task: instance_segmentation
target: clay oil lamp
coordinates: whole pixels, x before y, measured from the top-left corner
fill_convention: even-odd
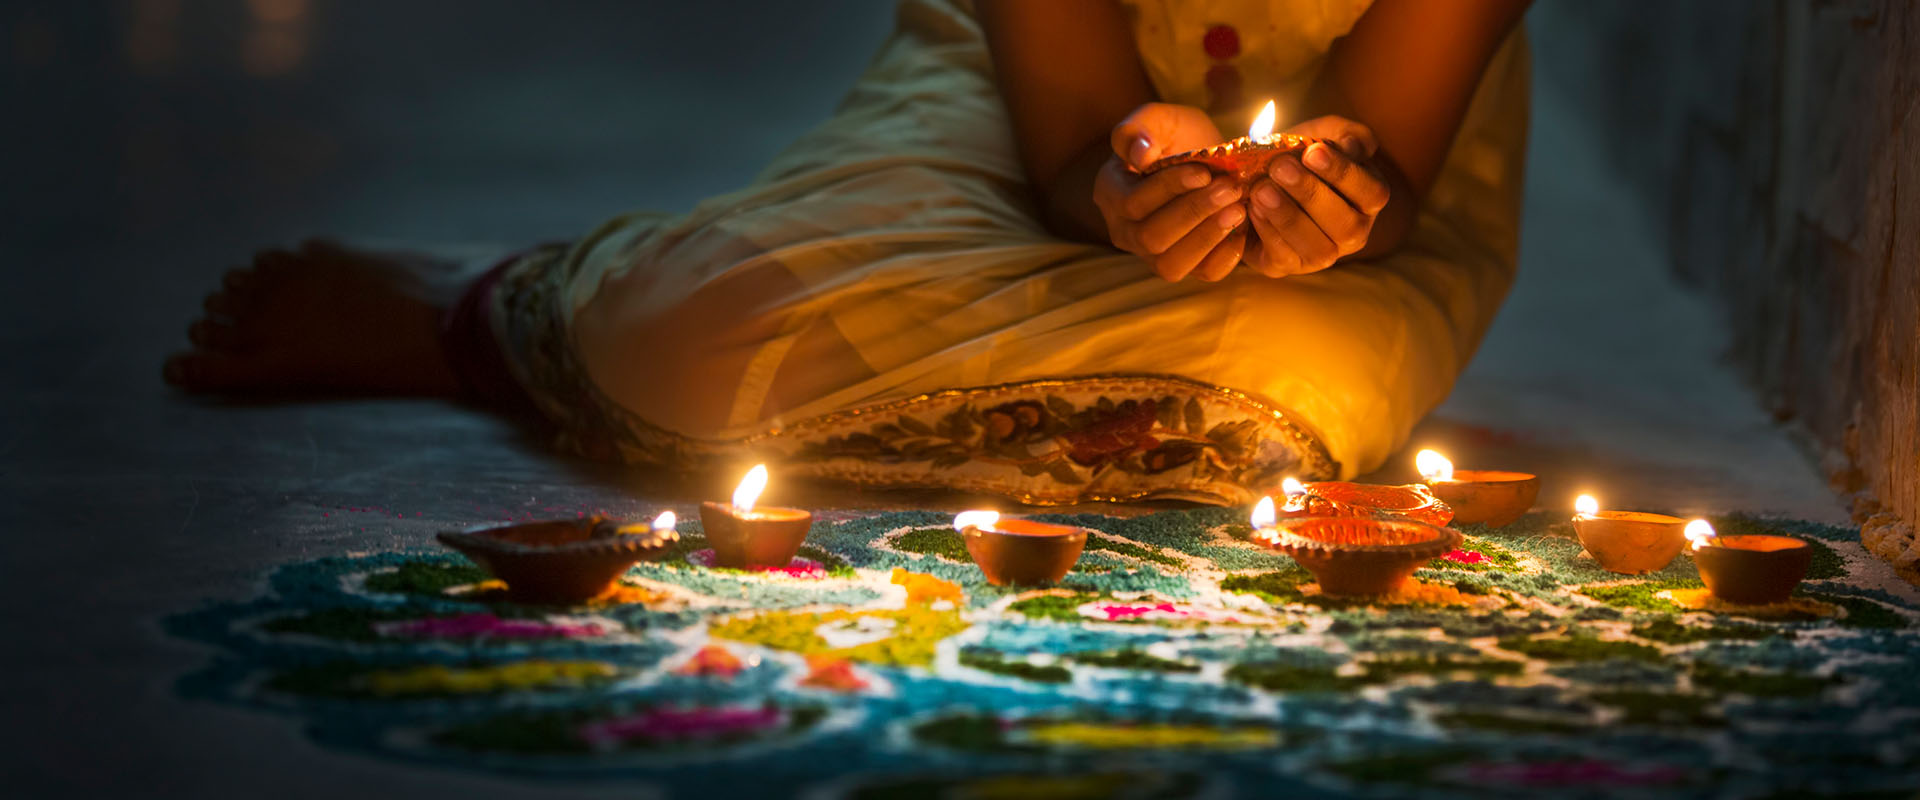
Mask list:
[[[1686,521],[1676,517],[1652,513],[1600,510],[1598,501],[1590,495],[1582,495],[1576,500],[1573,524],[1579,541],[1604,569],[1621,574],[1643,574],[1664,568],[1686,545],[1684,531]]]
[[[1266,173],[1272,160],[1285,153],[1302,153],[1311,143],[1321,140],[1292,134],[1273,134],[1277,113],[1275,102],[1269,101],[1250,126],[1248,134],[1214,146],[1163,157],[1148,167],[1146,172],[1151,173],[1181,164],[1196,163],[1206,166],[1215,174],[1231,176],[1244,188]]]
[[[1453,523],[1479,523],[1496,528],[1511,524],[1531,509],[1539,490],[1538,476],[1528,473],[1488,470],[1455,470],[1453,464],[1444,455],[1432,450],[1421,450],[1416,457],[1416,465],[1425,483],[1439,499],[1453,510]]]
[[[1453,519],[1453,510],[1424,485],[1416,484],[1393,486],[1336,481],[1302,483],[1288,476],[1281,486],[1286,499],[1279,515],[1285,517],[1374,517],[1403,518],[1438,526],[1445,526]]]
[[[1757,534],[1719,536],[1705,519],[1688,522],[1684,536],[1691,542],[1693,558],[1710,593],[1717,598],[1733,603],[1757,605],[1785,602],[1805,576],[1811,563],[1812,549],[1804,540],[1788,536]]]
[[[575,604],[605,593],[629,567],[638,561],[659,555],[678,539],[675,514],[666,510],[650,524],[624,525],[596,516],[582,519],[482,526],[435,536],[443,544],[458,551],[506,584],[508,598],[515,602],[541,604]]]
[[[1459,532],[1417,521],[1380,517],[1277,517],[1272,498],[1261,498],[1250,517],[1256,539],[1289,556],[1314,575],[1323,594],[1345,596],[1375,596],[1393,594],[1426,562],[1453,550],[1463,541]]]
[[[786,567],[791,563],[810,530],[811,514],[805,510],[786,508],[756,508],[756,502],[768,484],[768,471],[764,465],[757,465],[750,470],[737,487],[729,504],[702,502],[701,521],[706,536],[714,552],[714,566],[737,569],[752,567]]]
[[[1020,519],[1007,519],[992,511],[971,510],[955,515],[953,526],[962,536],[968,551],[990,584],[997,586],[1035,585],[1057,583],[1066,575],[1081,556],[1088,534],[1087,529]]]

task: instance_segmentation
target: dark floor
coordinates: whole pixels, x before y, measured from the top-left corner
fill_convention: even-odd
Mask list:
[[[171,683],[206,654],[162,639],[155,620],[206,598],[247,596],[270,565],[287,559],[420,543],[436,527],[509,516],[649,509],[666,491],[643,474],[612,472],[550,457],[502,422],[418,401],[226,408],[173,395],[158,382],[158,366],[219,274],[259,246],[319,232],[403,241],[520,243],[575,234],[603,215],[635,206],[675,209],[744,181],[789,138],[828,113],[889,26],[888,2],[793,4],[460,1],[40,2],[0,5],[0,65],[8,88],[0,242],[9,270],[0,301],[0,404],[0,528],[7,712],[0,784],[38,794],[361,796],[463,792],[472,797],[623,788],[536,786],[385,764],[317,749],[281,719],[177,700]],[[1666,281],[1658,245],[1561,110],[1580,101],[1539,84],[1521,284],[1469,374],[1416,443],[1444,443],[1462,464],[1539,470],[1548,506],[1587,486],[1650,508],[1774,510],[1834,522],[1844,516],[1815,474],[1717,363],[1718,323]]]

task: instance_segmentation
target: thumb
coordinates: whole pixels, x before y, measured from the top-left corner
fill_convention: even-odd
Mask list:
[[[1137,109],[1114,128],[1110,136],[1110,144],[1116,157],[1136,170],[1143,170],[1168,153],[1168,139],[1165,129],[1164,115],[1155,107],[1159,104],[1146,104]]]

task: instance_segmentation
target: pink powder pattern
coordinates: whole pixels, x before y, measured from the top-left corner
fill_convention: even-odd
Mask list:
[[[590,622],[580,623],[522,619],[503,619],[487,612],[449,617],[441,617],[391,622],[377,623],[372,627],[379,635],[393,637],[455,639],[482,638],[513,639],[587,638],[606,635],[612,631],[602,624]]]
[[[1631,768],[1596,759],[1537,763],[1479,763],[1465,765],[1454,771],[1462,783],[1493,783],[1522,786],[1610,785],[1651,785],[1671,783],[1684,779],[1685,773],[1677,768],[1665,766],[1636,767]]]
[[[682,740],[712,738],[758,731],[781,724],[786,716],[779,708],[691,708],[687,709],[658,709],[631,716],[599,721],[584,725],[575,732],[578,737],[596,747],[609,748],[631,739],[657,740]]]
[[[1491,560],[1482,553],[1475,551],[1456,549],[1445,554],[1442,558],[1462,564],[1480,564]]]
[[[786,566],[752,566],[743,568],[743,571],[800,579],[816,580],[828,577],[827,570],[820,562],[805,558],[796,557]],[[714,567],[714,550],[704,549],[692,553],[687,556],[688,563],[702,567]]]

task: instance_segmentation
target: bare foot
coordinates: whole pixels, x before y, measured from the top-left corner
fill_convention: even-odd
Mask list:
[[[452,273],[452,267],[415,256],[352,250],[324,241],[308,241],[295,251],[271,250],[257,254],[251,267],[227,272],[222,288],[205,297],[205,316],[189,325],[188,335],[195,348],[168,358],[163,372],[168,382],[190,392],[228,394],[310,392],[455,396],[461,387],[440,346],[439,335],[440,310],[452,298],[435,279]]]

